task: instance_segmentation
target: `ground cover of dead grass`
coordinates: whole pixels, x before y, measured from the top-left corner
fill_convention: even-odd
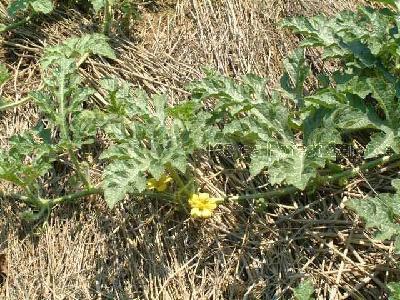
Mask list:
[[[385,299],[385,282],[399,279],[392,244],[373,241],[371,232],[365,231],[357,217],[342,208],[345,197],[362,197],[373,190],[384,191],[390,184],[390,179],[398,174],[398,165],[361,175],[346,186],[326,188],[315,195],[295,195],[279,200],[269,199],[266,210],[260,211],[256,202],[222,205],[213,218],[205,221],[195,221],[175,212],[165,204],[137,199],[128,199],[112,212],[98,199],[87,199],[83,203],[56,208],[45,227],[22,223],[18,216],[21,206],[7,199],[0,199],[0,251],[6,254],[7,278],[1,286],[0,299],[290,299],[293,288],[307,277],[314,282],[317,299]],[[81,67],[87,83],[95,86],[97,79],[114,74],[150,92],[168,92],[172,103],[187,96],[184,87],[187,82],[201,77],[203,66],[210,66],[227,75],[236,76],[250,72],[269,77],[272,86],[279,79],[283,58],[296,46],[297,38],[276,26],[283,17],[297,15],[332,14],[343,9],[354,9],[358,2],[347,0],[217,0],[180,0],[176,1],[148,1],[140,6],[142,17],[131,24],[129,32],[118,29],[114,31],[112,41],[120,59],[110,62],[97,58],[90,59]],[[59,42],[67,37],[96,30],[93,19],[79,11],[63,10],[45,18],[41,26],[33,25],[19,29],[5,37],[0,53],[1,59],[13,72],[13,80],[2,88],[1,92],[16,101],[40,84],[41,76],[37,63],[44,46]],[[263,188],[265,177],[249,183],[246,167],[234,174],[229,169],[241,167],[231,157],[241,152],[237,149],[224,149],[216,153],[204,151],[195,161],[198,178],[205,190],[216,195],[242,193],[247,190]],[[34,105],[28,104],[0,115],[0,146],[7,147],[7,138],[35,124],[39,117]],[[317,67],[323,67],[318,60],[318,53],[309,53]],[[2,189],[11,190],[9,186],[1,185]]]

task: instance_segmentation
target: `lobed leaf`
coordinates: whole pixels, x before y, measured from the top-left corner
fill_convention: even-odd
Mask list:
[[[304,85],[305,81],[310,74],[310,68],[305,60],[305,54],[303,49],[299,48],[294,51],[290,57],[284,60],[284,66],[286,71],[280,80],[282,89],[286,92],[285,95],[295,102],[299,107],[303,107],[304,97]]]
[[[400,225],[398,221],[400,217],[400,196],[398,189],[396,194],[380,194],[374,197],[369,197],[365,199],[352,199],[345,205],[354,210],[365,220],[367,228],[377,228],[378,231],[374,237],[379,240],[385,240],[393,238],[395,239],[395,251],[400,254]],[[396,181],[392,183],[396,188],[400,187]]]
[[[134,191],[141,192],[145,187],[146,179],[149,174],[157,180],[172,167],[182,173],[186,172],[188,156],[198,149],[204,148],[213,138],[214,134],[201,115],[197,115],[195,110],[185,109],[184,118],[179,118],[183,108],[172,109],[168,108],[166,96],[156,95],[149,97],[142,91],[132,91],[129,85],[108,79],[102,82],[103,88],[108,91],[107,123],[104,130],[116,143],[102,153],[101,158],[109,162],[104,171],[103,184],[106,200],[110,207]],[[122,177],[126,179],[121,183]]]
[[[254,150],[251,156],[250,173],[254,176],[267,168],[270,184],[289,184],[304,190],[311,181],[317,177],[318,170],[324,167],[326,162],[335,159],[334,145],[341,142],[339,134],[334,128],[328,129],[323,121],[307,127],[306,134],[307,138],[303,143],[295,138],[296,131],[292,128],[295,121],[283,104],[282,98],[275,96],[271,99],[265,92],[265,80],[254,77],[250,80],[235,81],[213,73],[209,72],[203,81],[192,86],[192,90],[195,100],[204,102],[209,99],[213,101],[210,123],[223,120],[223,132],[224,138],[227,142],[236,141],[254,145]],[[300,105],[304,97],[304,82],[309,73],[309,69],[304,60],[304,54],[301,50],[295,54],[292,60],[287,62],[287,72],[283,95],[295,101]]]
[[[18,14],[23,13],[29,10],[31,10],[36,13],[39,13],[48,14],[53,11],[54,7],[53,2],[50,0],[13,0],[9,5],[7,9],[8,14],[12,17],[16,17]]]
[[[93,54],[96,55],[103,56],[107,58],[114,59],[116,58],[114,51],[110,46],[108,42],[108,38],[102,34],[95,33],[93,34],[87,34],[80,37],[76,37],[70,38],[65,41],[60,45],[50,47],[46,47],[42,58],[41,63],[42,68],[46,69],[50,66],[56,64],[62,58],[73,59],[78,60],[87,55]]]
[[[0,151],[0,179],[8,181],[24,188],[32,187],[38,178],[45,175],[51,169],[51,164],[55,159],[55,152],[53,146],[42,142],[35,132],[29,131],[21,135],[14,136],[10,141],[10,149],[7,151]]]

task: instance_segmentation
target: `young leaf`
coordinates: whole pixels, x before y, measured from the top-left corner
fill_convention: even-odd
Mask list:
[[[93,34],[87,34],[80,37],[74,37],[68,39],[60,45],[55,46],[51,47],[46,47],[41,62],[42,67],[45,69],[52,65],[57,63],[60,58],[65,58],[78,60],[85,56],[89,54],[93,54],[106,57],[112,59],[116,58],[115,54],[113,50],[110,46],[108,42],[108,38],[101,34],[95,33]]]
[[[105,6],[106,2],[105,0],[90,0],[91,3],[96,13],[98,12]]]
[[[369,197],[365,199],[352,199],[345,205],[354,210],[365,220],[367,228],[377,228],[378,232],[374,237],[379,240],[385,240],[393,238],[395,239],[395,251],[400,254],[400,225],[398,221],[400,217],[400,196],[398,188],[399,186],[396,181],[392,182],[397,190],[397,194],[380,194],[374,197]]]
[[[305,61],[304,50],[298,47],[292,54],[289,58],[284,60],[284,66],[286,71],[281,78],[281,86],[286,93],[286,95],[298,105],[298,107],[302,107],[304,102],[304,83],[307,78],[310,74],[310,68]]]
[[[79,125],[75,124],[75,120],[79,121],[83,114],[88,114],[82,108],[83,103],[88,100],[89,96],[95,92],[91,89],[81,87],[81,79],[78,74],[76,65],[74,60],[70,59],[60,58],[53,67],[53,71],[45,81],[45,86],[44,91],[32,93],[32,97],[49,121],[50,120],[53,127],[60,129],[60,142],[70,144],[70,136],[67,119],[69,119],[76,133]]]
[[[9,80],[11,76],[7,68],[4,64],[0,64],[0,85],[3,84]]]
[[[294,289],[294,299],[297,300],[311,300],[313,299],[312,295],[314,294],[314,288],[312,283],[311,280],[304,280],[299,286]]]

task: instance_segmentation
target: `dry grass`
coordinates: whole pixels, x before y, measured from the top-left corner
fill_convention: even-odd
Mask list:
[[[293,288],[306,277],[313,281],[318,299],[385,299],[385,282],[400,279],[392,244],[373,241],[371,232],[365,231],[357,218],[343,209],[343,198],[351,196],[363,197],[370,189],[384,190],[398,169],[394,166],[386,170],[361,176],[346,187],[327,189],[314,196],[298,195],[277,202],[269,201],[266,210],[260,212],[255,202],[222,206],[214,218],[204,221],[190,220],[158,202],[130,199],[113,211],[108,211],[102,202],[90,199],[80,204],[55,209],[47,225],[34,227],[21,221],[18,216],[21,206],[3,198],[0,203],[0,250],[7,254],[8,276],[1,289],[0,298],[5,299],[265,299],[289,299]],[[211,66],[223,73],[236,76],[250,72],[269,77],[272,85],[279,78],[283,58],[295,47],[298,39],[276,27],[280,19],[291,15],[324,13],[332,14],[341,9],[355,7],[357,1],[333,0],[322,2],[318,0],[179,0],[142,5],[142,20],[133,23],[131,33],[115,32],[112,42],[120,58],[111,64],[100,59],[89,59],[81,71],[89,84],[106,75],[116,75],[151,92],[168,92],[173,103],[186,96],[185,83],[202,76],[202,67]],[[20,29],[4,39],[1,57],[13,71],[13,80],[0,91],[16,101],[40,84],[41,77],[37,62],[44,46],[56,43],[67,37],[94,30],[91,20],[74,11],[56,13],[44,21],[44,25]],[[217,153],[202,153],[196,160],[197,175],[204,188],[214,194],[238,193],[259,187],[266,181],[262,178],[249,184],[247,171],[232,174],[225,171],[236,164],[226,154],[237,149],[226,149]],[[34,106],[28,104],[0,116],[0,144],[6,148],[8,137],[34,125],[38,117]]]

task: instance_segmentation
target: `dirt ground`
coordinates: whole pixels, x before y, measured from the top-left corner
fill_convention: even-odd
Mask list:
[[[23,222],[18,215],[23,207],[9,199],[0,199],[0,253],[4,253],[7,278],[1,284],[0,299],[258,299],[290,299],[294,287],[307,278],[313,282],[317,299],[386,299],[386,282],[400,279],[393,253],[393,245],[374,241],[370,232],[363,229],[362,222],[352,213],[343,209],[343,198],[351,196],[364,196],[370,186],[380,190],[390,185],[390,178],[399,171],[389,166],[386,170],[361,175],[346,186],[326,189],[314,196],[300,195],[269,201],[267,211],[259,212],[254,202],[241,205],[231,203],[221,206],[213,218],[203,221],[193,220],[156,201],[129,199],[110,212],[101,199],[92,198],[80,203],[56,208],[46,224],[35,225]],[[201,78],[204,67],[211,67],[225,74],[236,77],[242,74],[253,73],[268,77],[272,85],[277,82],[281,72],[283,58],[296,46],[299,39],[277,25],[283,18],[296,15],[334,14],[341,9],[353,9],[362,2],[353,0],[173,0],[167,1],[146,1],[139,6],[141,16],[130,23],[130,31],[122,31],[116,26],[112,34],[112,44],[119,58],[111,64],[99,58],[91,58],[82,67],[82,74],[89,84],[106,75],[118,76],[152,93],[163,92],[168,94],[172,103],[188,96],[184,86],[191,80]],[[13,72],[13,80],[2,87],[0,92],[17,101],[40,85],[41,77],[38,61],[45,46],[55,44],[68,37],[95,31],[97,19],[76,9],[56,11],[41,22],[17,29],[3,38],[0,58]],[[223,174],[224,150],[217,154],[204,152],[197,160],[198,177],[205,190],[216,195],[242,193],[246,188],[248,174]],[[0,115],[0,145],[5,148],[9,137],[30,127],[37,121],[38,115],[34,105],[29,103]],[[2,1],[0,10],[4,12],[8,2]],[[0,189],[10,191],[12,187],[2,184]],[[322,67],[315,51],[315,62]]]

